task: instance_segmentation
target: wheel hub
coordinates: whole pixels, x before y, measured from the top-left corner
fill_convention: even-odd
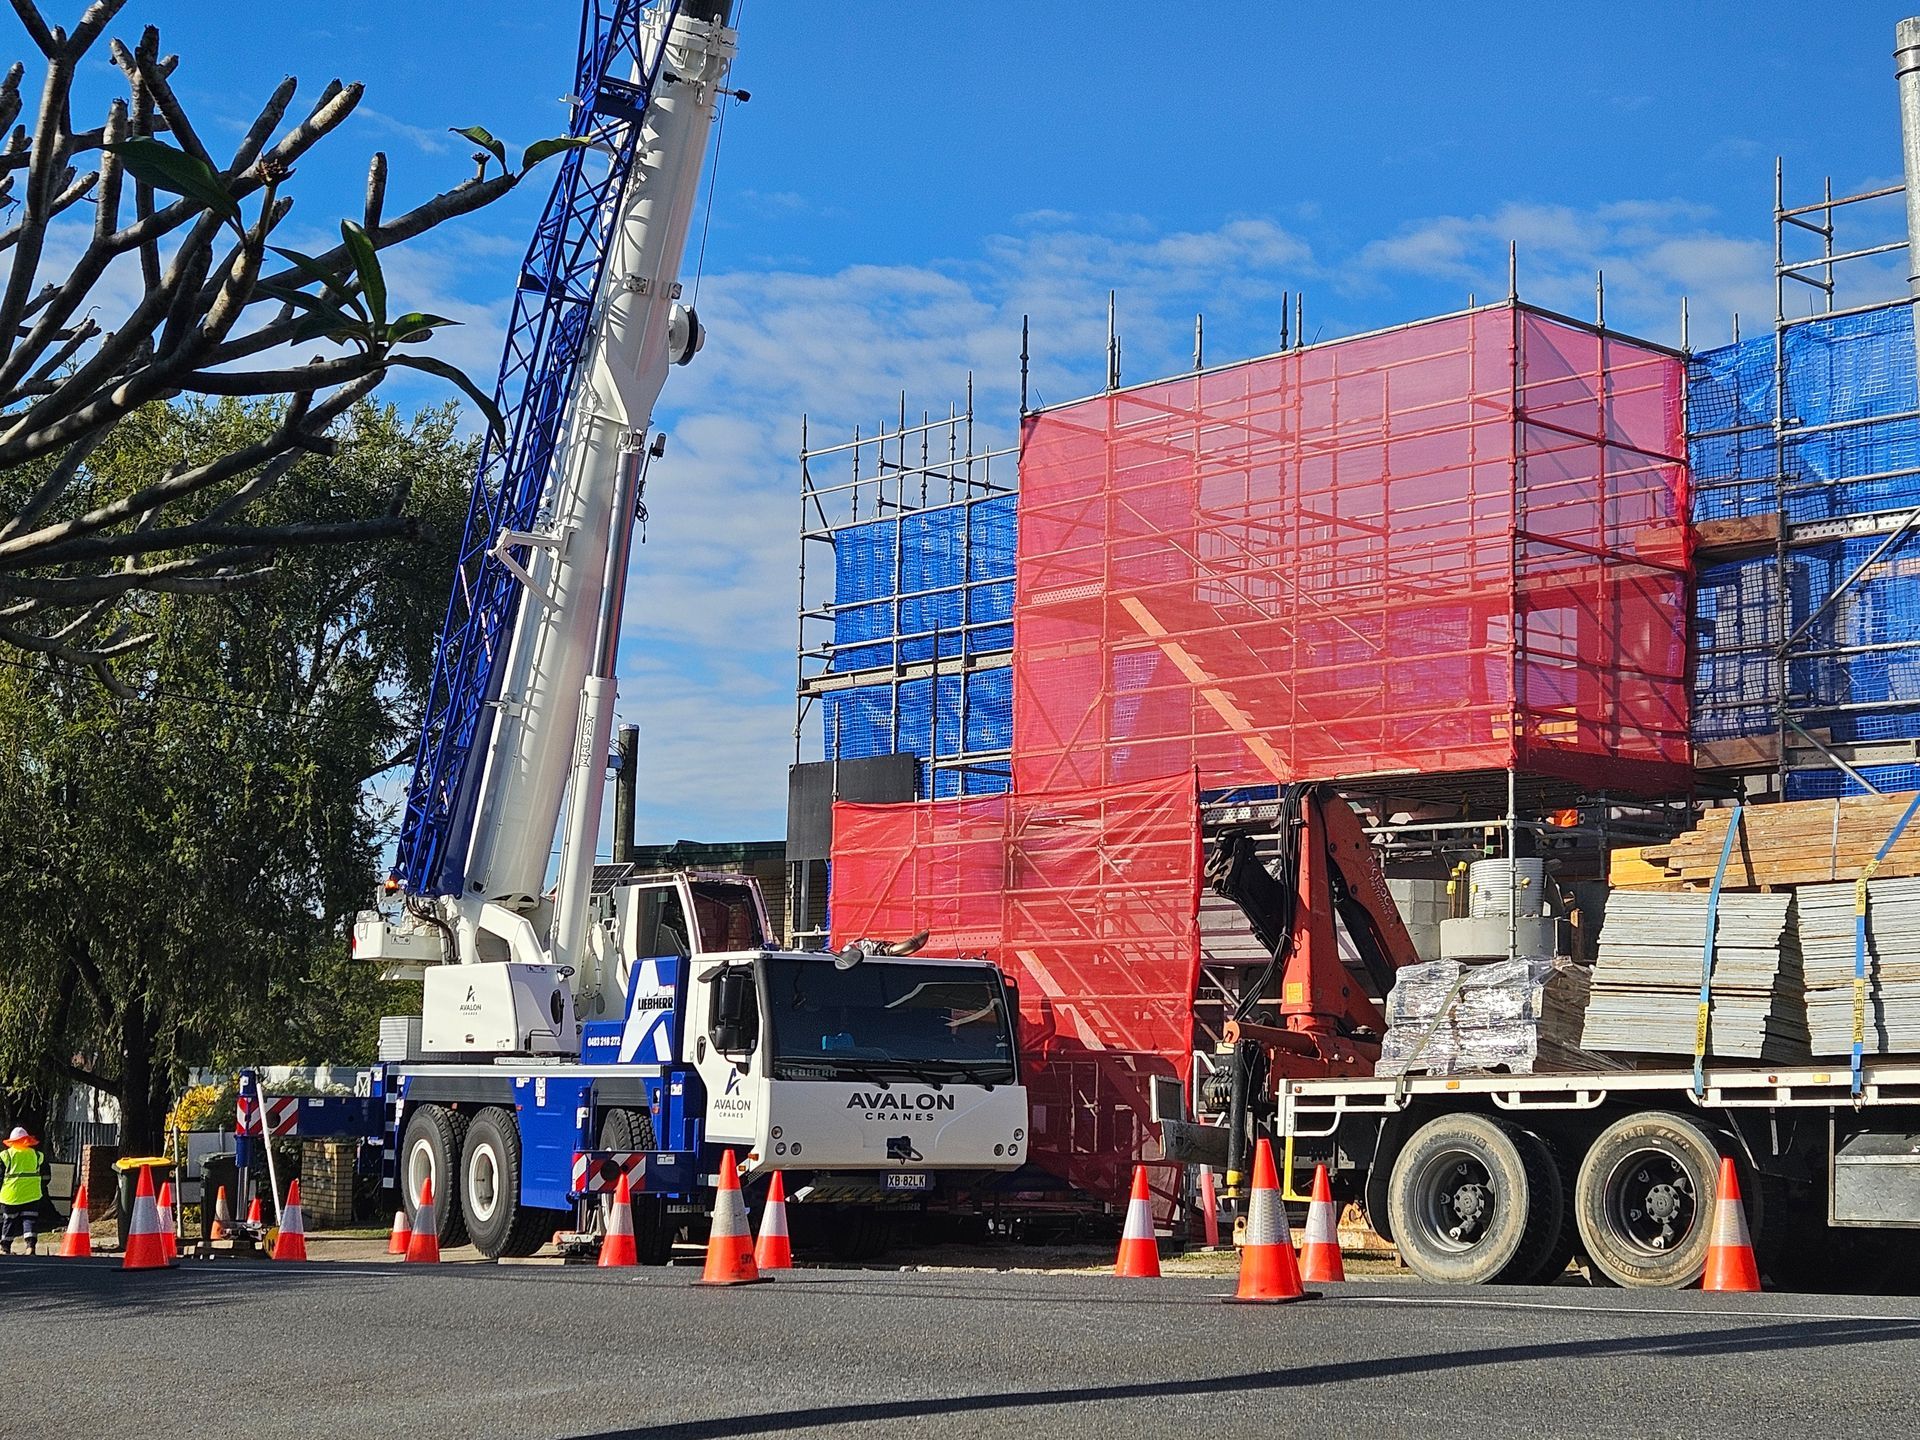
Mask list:
[[[1696,1210],[1694,1187],[1686,1168],[1669,1154],[1657,1153],[1642,1156],[1640,1163],[1621,1168],[1611,1187],[1619,1231],[1632,1243],[1652,1252],[1664,1252],[1684,1243],[1693,1228]]]
[[[1451,1208],[1459,1223],[1450,1230],[1453,1238],[1460,1239],[1479,1228],[1489,1209],[1489,1198],[1485,1185],[1469,1182],[1460,1185],[1452,1195]]]
[[[1486,1167],[1474,1156],[1455,1153],[1434,1158],[1420,1183],[1425,1195],[1424,1207],[1429,1233],[1452,1247],[1468,1249],[1485,1239],[1497,1208],[1497,1198]]]

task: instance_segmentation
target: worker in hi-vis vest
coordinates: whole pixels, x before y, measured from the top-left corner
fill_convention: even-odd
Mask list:
[[[37,1213],[44,1194],[44,1177],[50,1168],[37,1147],[37,1142],[24,1128],[15,1126],[0,1151],[0,1254],[11,1254],[16,1231],[24,1240],[28,1255],[37,1254]]]

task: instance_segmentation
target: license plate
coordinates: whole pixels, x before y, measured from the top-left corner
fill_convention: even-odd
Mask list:
[[[932,1176],[924,1172],[890,1172],[883,1175],[883,1189],[891,1191],[925,1191],[932,1189]]]

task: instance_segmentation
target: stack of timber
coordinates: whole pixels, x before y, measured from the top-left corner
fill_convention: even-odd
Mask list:
[[[1399,973],[1385,1005],[1389,1026],[1375,1074],[1424,1073],[1442,1075],[1498,1070],[1517,1074],[1614,1068],[1612,1061],[1583,1051],[1577,1044],[1589,990],[1588,970],[1565,960],[1520,959],[1473,965],[1447,959],[1405,967]]]
[[[1627,890],[1611,897],[1603,925],[1581,1043],[1589,1050],[1636,1057],[1691,1056],[1695,1047],[1702,958],[1708,927],[1709,897],[1706,893]],[[1794,897],[1789,894],[1722,893],[1719,903],[1711,977],[1707,1059],[1790,1062],[1807,1058],[1809,1050],[1800,943],[1794,922]]]
[[[1920,878],[1882,879],[1868,882],[1862,1048],[1867,1056],[1920,1053]],[[1799,928],[1806,973],[1806,999],[1813,1054],[1826,1056],[1851,1054],[1857,941],[1854,884],[1808,885],[1798,892]]]
[[[1914,797],[1911,793],[1786,802],[1744,807],[1723,883],[1729,889],[1780,888],[1855,880],[1887,840]],[[1707,887],[1714,880],[1733,810],[1706,811],[1698,827],[1661,846],[1615,852],[1613,880],[1616,889]],[[1920,876],[1920,823],[1902,833],[1876,871],[1881,878]]]

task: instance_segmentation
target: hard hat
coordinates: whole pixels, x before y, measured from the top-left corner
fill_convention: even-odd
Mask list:
[[[21,1147],[33,1146],[35,1140],[24,1127],[15,1126],[7,1138],[6,1144],[10,1146]]]

